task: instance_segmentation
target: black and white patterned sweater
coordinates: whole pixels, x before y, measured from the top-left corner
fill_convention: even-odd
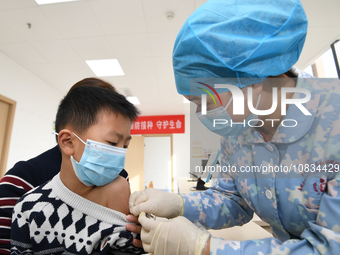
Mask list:
[[[132,241],[136,236],[135,234],[127,231],[125,227],[128,222],[126,218],[125,214],[108,208],[95,203],[80,196],[69,190],[62,182],[58,174],[49,182],[34,189],[23,196],[14,207],[11,230],[11,254],[103,254],[143,254],[143,250],[133,246]]]

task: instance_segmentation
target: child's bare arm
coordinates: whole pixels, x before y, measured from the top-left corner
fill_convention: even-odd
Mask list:
[[[129,208],[128,204],[130,193],[130,187],[128,183],[124,177],[118,176],[114,181],[104,186],[100,186],[96,187],[87,194],[86,194],[85,198],[91,201],[101,205],[117,211],[121,212],[125,214],[129,214]]]
[[[131,193],[129,184],[128,183],[123,177],[119,176],[118,178],[106,186],[107,190],[105,192],[105,196],[107,196],[108,202],[107,207],[108,207],[114,210],[119,211],[125,214],[129,214],[129,207],[128,205],[130,193]]]

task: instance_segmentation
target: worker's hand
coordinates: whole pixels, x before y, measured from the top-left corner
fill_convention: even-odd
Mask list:
[[[139,217],[139,221],[142,225],[141,236],[144,251],[158,255],[201,255],[208,241],[210,234],[208,231],[200,229],[187,219],[185,217],[181,216],[168,220],[157,217],[157,220],[146,218],[145,213],[141,213]]]
[[[183,215],[184,209],[184,203],[183,199],[179,194],[171,193],[155,189],[147,189],[142,191],[138,191],[131,194],[129,200],[129,207],[131,213],[137,216],[142,212],[148,213],[160,217],[171,218]]]
[[[138,220],[138,217],[130,214],[128,216],[127,214],[127,219],[130,223],[131,222],[136,224],[129,224],[131,223],[126,224],[126,228],[127,230],[138,234],[137,238],[138,238],[139,234],[140,236],[141,231],[141,227]],[[140,239],[133,239],[133,244],[135,247],[142,248],[142,243]]]

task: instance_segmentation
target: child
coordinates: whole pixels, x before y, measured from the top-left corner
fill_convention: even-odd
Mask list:
[[[0,254],[10,254],[10,243],[11,219],[14,206],[21,196],[30,190],[52,179],[60,171],[61,163],[61,152],[58,145],[44,152],[37,156],[26,161],[18,161],[13,167],[7,171],[5,175],[0,181]],[[71,90],[76,87],[81,86],[96,86],[116,91],[112,85],[104,81],[97,78],[86,78],[73,85],[70,89]],[[124,169],[120,172],[120,176],[124,177],[128,182],[129,180],[128,173]]]
[[[129,186],[125,179],[118,175],[124,166],[126,149],[131,138],[130,133],[131,122],[138,116],[138,110],[121,95],[113,91],[93,86],[80,86],[71,90],[60,103],[56,119],[56,130],[58,134],[58,142],[62,155],[61,172],[50,181],[34,189],[22,197],[14,208],[12,220],[11,243],[11,254],[29,254],[33,253],[52,254],[106,254],[110,253],[117,254],[135,253],[140,254],[142,250],[132,245],[134,234],[125,230],[125,226],[128,222],[125,215],[129,213],[128,202],[130,191]]]

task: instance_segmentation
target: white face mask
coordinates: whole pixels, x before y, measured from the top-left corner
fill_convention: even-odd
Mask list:
[[[225,108],[221,106],[213,110],[207,111],[206,115],[202,115],[201,112],[196,113],[197,116],[202,123],[212,132],[224,137],[231,136],[239,135],[245,131],[249,128],[248,121],[258,117],[252,113],[251,113],[245,121],[240,123],[235,124],[232,120],[227,110],[232,101],[232,97],[228,103]],[[224,124],[218,124],[214,126],[214,119],[222,119],[228,122]],[[261,94],[260,94],[255,108],[257,109],[261,98]],[[233,123],[233,125],[230,124]]]

